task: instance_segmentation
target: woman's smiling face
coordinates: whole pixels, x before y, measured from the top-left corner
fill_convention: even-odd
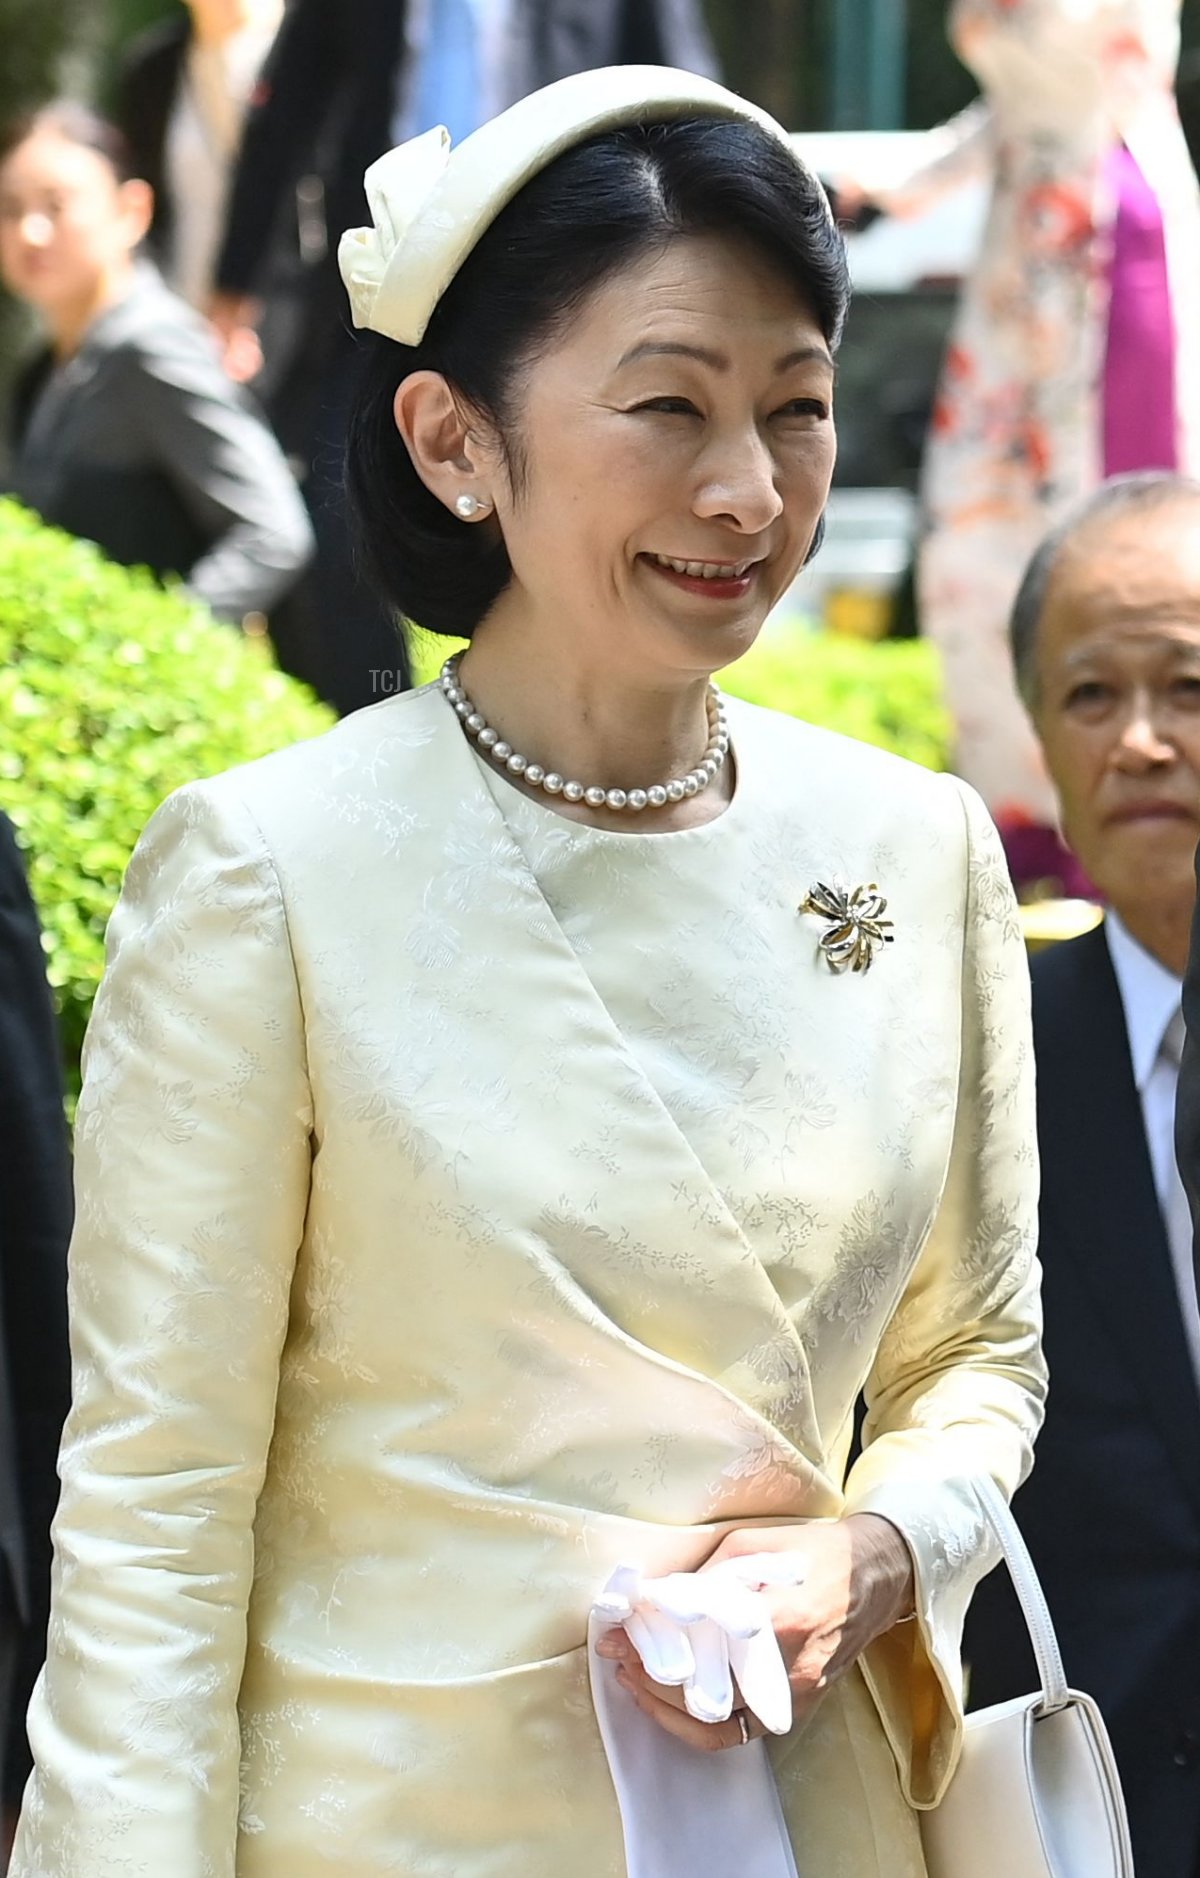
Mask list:
[[[513,570],[513,583],[499,605],[509,615],[514,607],[572,634],[588,663],[613,661],[653,682],[717,671],[744,653],[805,560],[827,498],[835,457],[832,358],[815,315],[793,283],[750,244],[719,236],[679,237],[597,288],[562,334],[530,362],[518,389],[512,482],[496,465],[488,480]]]

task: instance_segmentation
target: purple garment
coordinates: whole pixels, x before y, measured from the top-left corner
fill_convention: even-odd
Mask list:
[[[1001,819],[999,830],[1014,887],[1020,892],[1035,885],[1060,897],[1098,899],[1099,895],[1075,855],[1064,843],[1055,829],[1040,823],[1007,821]]]
[[[1178,468],[1174,329],[1162,214],[1158,201],[1131,153],[1122,144],[1109,157],[1105,180],[1118,199],[1111,269],[1111,295],[1103,385],[1103,452],[1105,477],[1138,470]]]

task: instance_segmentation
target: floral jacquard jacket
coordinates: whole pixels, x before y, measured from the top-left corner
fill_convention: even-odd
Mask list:
[[[79,1222],[71,1256],[76,1400],[65,1440],[49,1661],[31,1713],[36,1763],[11,1870],[28,1878],[620,1878],[621,1826],[588,1692],[583,1642],[590,1600],[618,1561],[694,1568],[731,1526],[876,1510],[901,1528],[916,1562],[919,1618],[882,1638],[773,1758],[801,1878],[923,1878],[915,1811],[945,1790],[961,1736],[958,1642],[969,1593],[991,1559],[970,1486],[986,1474],[1011,1492],[1027,1469],[1041,1408],[1032,1070],[1023,946],[991,823],[965,787],[809,727],[734,703],[736,795],[716,822],[675,836],[581,830],[487,775],[436,689],[360,712],[323,738],[177,794],[154,817],[130,866],[90,1035],[78,1129]],[[828,923],[800,909],[816,881],[880,886],[896,936],[865,973],[832,973],[820,942]],[[868,1402],[862,1457],[845,1473],[859,1392]]]

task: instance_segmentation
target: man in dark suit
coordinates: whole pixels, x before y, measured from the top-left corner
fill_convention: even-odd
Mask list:
[[[1138,1878],[1200,1878],[1200,1333],[1186,1207],[1174,1159],[1172,1132],[1181,1035],[1179,1001],[1193,899],[1191,864],[1200,830],[1200,485],[1157,473],[1109,483],[1045,543],[1028,570],[1013,616],[1016,672],[1059,795],[1067,838],[1110,906],[1103,926],[1032,961],[1042,1187],[1040,1244],[1051,1394],[1032,1476],[1014,1502],[1057,1624],[1069,1680],[1098,1699],[1112,1735],[1128,1803]],[[996,1573],[982,1585],[967,1621],[971,1706],[983,1707],[1035,1686],[1025,1631],[1005,1577]]]
[[[293,0],[251,104],[218,273],[219,286],[228,297],[252,296],[258,288],[272,228],[298,177],[311,169],[322,182],[327,239],[326,298],[345,317],[335,249],[343,231],[368,220],[362,180],[365,169],[392,144],[429,127],[433,109],[452,117],[461,99],[449,80],[440,98],[436,81],[423,85],[415,66],[427,51],[443,8],[449,29],[456,28],[455,7],[470,15],[473,0]],[[478,88],[475,122],[556,78],[614,63],[668,64],[715,75],[716,61],[697,0],[510,0],[506,6],[491,0],[494,79]],[[456,140],[475,125],[464,117],[449,127]]]
[[[223,230],[222,200],[233,170],[245,106],[277,25],[274,0],[190,0],[137,35],[122,51],[115,87],[114,117],[128,144],[134,174],[152,186],[154,209],[148,245],[172,288],[196,307],[206,311],[213,288],[211,275]],[[306,268],[305,232],[298,210],[303,199],[302,182],[286,212],[277,216],[269,253],[258,265],[263,318],[260,345],[252,331],[238,335],[239,344],[226,349],[226,366],[239,382],[254,376],[256,394],[273,421],[275,392],[286,383],[304,292]]]
[[[369,221],[362,180],[367,166],[394,144],[444,121],[456,142],[487,117],[551,80],[612,63],[660,63],[711,73],[716,63],[697,0],[293,0],[251,103],[217,275],[219,292],[212,311],[218,327],[227,334],[251,324],[273,230],[299,178],[308,174],[323,194],[326,260],[310,269],[304,325],[287,388],[277,390],[272,404],[285,446],[311,467],[306,491],[319,540],[311,594],[327,644],[327,666],[318,687],[344,712],[381,697],[372,674],[385,673],[389,691],[405,682],[405,658],[394,628],[356,576],[341,490],[342,449],[354,388],[355,353],[335,257],[341,233]]]
[[[49,1601],[50,1523],[57,1497],[56,1456],[70,1389],[66,1320],[66,1256],[72,1216],[70,1169],[57,1040],[39,928],[11,825],[0,814],[0,1712],[7,1724],[4,1799],[10,1819],[15,1813],[29,1765],[23,1718],[44,1653]]]

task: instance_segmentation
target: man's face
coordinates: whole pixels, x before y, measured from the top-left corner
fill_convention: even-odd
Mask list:
[[[1066,545],[1051,578],[1038,636],[1036,668],[1038,695],[1034,718],[1061,805],[1065,832],[1086,870],[1116,909],[1193,904],[1193,860],[1200,835],[1200,498],[1181,497],[1157,506],[1099,518]]]

